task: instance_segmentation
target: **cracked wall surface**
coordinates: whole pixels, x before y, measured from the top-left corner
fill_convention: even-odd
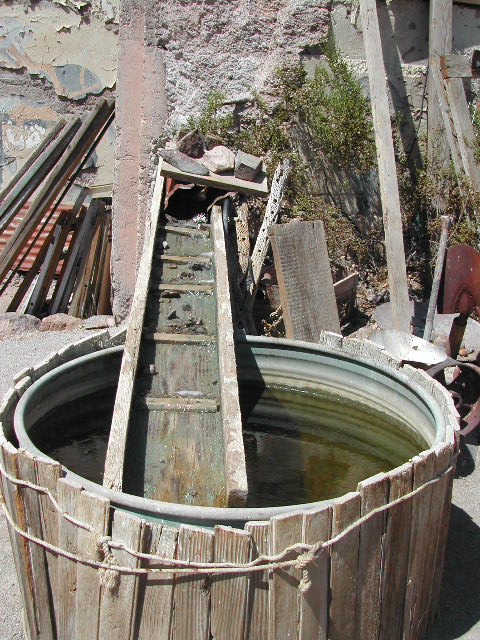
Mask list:
[[[0,185],[5,184],[26,159],[48,130],[62,115],[81,114],[93,106],[98,95],[113,96],[116,80],[118,28],[118,0],[39,0],[30,2],[19,1],[3,2],[0,6]],[[113,182],[114,131],[112,127],[98,148],[94,158],[96,169],[95,181],[100,184]]]

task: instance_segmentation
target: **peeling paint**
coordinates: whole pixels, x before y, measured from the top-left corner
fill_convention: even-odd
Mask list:
[[[35,5],[35,11],[28,8],[26,14],[21,6],[0,6],[0,66],[6,69],[19,70],[25,69],[28,73],[42,77],[52,84],[58,96],[76,100],[82,99],[90,94],[99,94],[106,88],[112,88],[116,82],[117,36],[113,31],[105,27],[105,20],[111,20],[114,10],[112,3],[104,2],[109,14],[103,13],[102,2],[98,2],[98,10],[104,16],[102,21],[95,12],[90,16],[88,21],[83,20],[81,15],[63,7],[70,7],[72,3],[66,0],[59,6],[43,1]],[[75,2],[75,8],[81,8],[85,3]]]

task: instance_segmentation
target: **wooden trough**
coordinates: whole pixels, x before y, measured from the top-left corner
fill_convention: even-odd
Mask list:
[[[420,371],[401,366],[372,344],[324,333],[320,346],[263,339],[258,346],[273,344],[280,349],[305,348],[335,360],[368,365],[372,382],[384,375],[392,381],[393,389],[408,385],[415,403],[427,406],[436,423],[432,446],[398,468],[360,482],[356,491],[327,502],[272,509],[218,509],[170,505],[122,494],[74,477],[58,463],[41,455],[16,426],[21,444],[30,451],[18,449],[14,444],[14,411],[27,400],[31,384],[74,358],[120,344],[125,335],[106,332],[66,347],[35,368],[22,371],[0,407],[2,463],[1,486],[22,597],[27,638],[239,638],[300,639],[335,638],[421,638],[437,609],[445,551],[456,450],[457,414],[446,391]],[[35,419],[50,408],[34,404]],[[148,517],[139,514],[152,502]],[[206,510],[205,527],[197,524]]]

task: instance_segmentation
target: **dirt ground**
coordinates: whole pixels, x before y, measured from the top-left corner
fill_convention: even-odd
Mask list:
[[[463,449],[457,465],[457,477],[454,483],[453,498],[445,571],[441,595],[440,614],[434,626],[427,635],[427,640],[478,640],[480,636],[480,531],[480,502],[478,498],[480,487],[480,459],[476,438],[474,443]],[[80,331],[76,332],[35,332],[14,338],[0,339],[0,398],[5,394],[16,372],[45,358],[47,354],[91,332]],[[23,636],[20,595],[4,516],[0,515],[0,640],[21,640]]]

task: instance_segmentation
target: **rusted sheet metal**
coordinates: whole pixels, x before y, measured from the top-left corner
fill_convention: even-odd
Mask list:
[[[72,207],[67,205],[60,205],[53,214],[51,219],[47,224],[36,240],[32,248],[19,269],[20,272],[28,272],[37,256],[39,251],[46,239],[49,233],[56,222],[61,212],[66,211],[71,211]],[[0,236],[0,253],[1,253],[15,231],[18,225],[25,215],[31,203],[26,203],[19,213]],[[47,214],[32,234],[26,247],[28,247],[32,238],[36,235],[41,226],[50,214],[52,208],[50,208]],[[25,253],[25,248],[14,264],[14,268],[21,262]],[[70,240],[70,235],[67,240],[65,248],[68,248]],[[60,272],[57,267],[56,276]]]
[[[441,313],[461,313],[469,315],[474,307],[480,307],[480,254],[470,246],[464,245],[456,245],[448,249],[445,270],[445,276],[441,306]]]

